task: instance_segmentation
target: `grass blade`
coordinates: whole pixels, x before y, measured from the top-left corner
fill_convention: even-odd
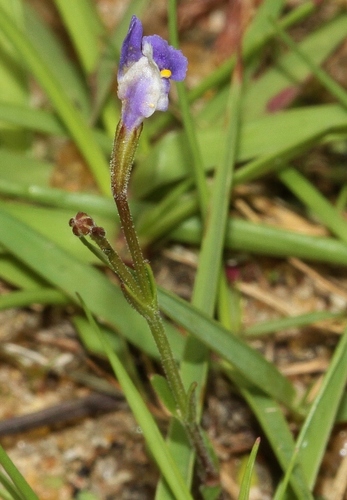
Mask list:
[[[258,119],[245,122],[242,127],[237,157],[238,163],[253,160],[235,171],[235,183],[247,182],[261,176],[264,173],[277,169],[282,165],[276,160],[286,157],[293,157],[320,141],[329,134],[347,131],[347,113],[338,105],[320,105],[288,110],[268,115]],[[137,197],[147,196],[154,191],[191,175],[187,167],[190,161],[186,146],[184,134],[180,132],[171,132],[156,144],[142,161],[142,168],[134,171],[132,178],[132,184]],[[197,138],[202,154],[204,168],[207,172],[224,160],[226,149],[226,132],[222,127],[214,126],[213,129],[197,129]]]
[[[299,451],[297,456],[298,462],[302,465],[309,487],[313,488],[321,462],[336,416],[342,397],[347,378],[347,329],[340,339],[328,369],[325,375],[318,394],[312,404],[306,419],[302,427],[296,443],[296,447]]]
[[[228,229],[226,243],[226,248],[238,251],[247,252],[254,254],[266,255],[278,257],[286,257],[295,256],[299,258],[335,264],[347,265],[347,245],[333,238],[311,236],[297,233],[293,231],[285,230],[260,223],[258,224],[242,220],[233,219],[228,222]],[[174,240],[191,244],[199,244],[202,233],[202,229],[200,221],[193,217],[185,222],[170,234],[170,238]]]
[[[17,468],[15,466],[0,444],[0,462],[4,469],[12,480],[17,489],[21,496],[19,497],[25,500],[40,500],[28,484]]]
[[[287,470],[291,462],[292,456],[295,451],[295,443],[287,422],[279,405],[263,391],[251,386],[241,379],[237,372],[226,363],[222,361],[219,365],[221,369],[233,382],[251,409],[260,425],[283,471]],[[298,465],[294,470],[290,481],[291,487],[298,500],[307,500],[312,498],[311,494],[302,469]]]
[[[343,317],[345,313],[335,313],[327,311],[313,311],[315,312],[308,313],[293,317],[291,317],[259,323],[243,330],[242,334],[247,337],[257,337],[281,331],[281,330],[300,327],[331,319],[335,319]]]
[[[80,61],[82,67],[88,75],[95,69],[96,63],[99,57],[100,38],[104,33],[104,27],[98,14],[95,4],[89,0],[80,0],[77,2],[72,2],[68,0],[53,0],[64,22],[65,27],[68,31],[73,44]]]
[[[263,357],[202,312],[170,293],[164,290],[160,290],[159,297],[159,302],[162,309],[165,313],[181,326],[189,331],[212,350],[224,359],[230,362],[244,378],[256,386],[261,388],[274,398],[289,407],[295,409],[295,402],[296,396],[295,391],[292,385],[285,377],[280,374],[274,366],[266,361]],[[249,366],[252,366],[252,371],[249,370]]]
[[[93,314],[102,318],[124,337],[142,350],[155,358],[158,356],[157,349],[144,320],[131,307],[126,301],[120,289],[109,281],[104,275],[94,268],[90,267],[60,248],[51,240],[41,235],[30,227],[8,213],[0,206],[0,225],[2,229],[0,233],[0,244],[7,248],[9,252],[49,283],[62,291],[73,303],[78,303],[76,293],[83,294],[84,299]],[[167,333],[176,358],[180,360],[184,341],[174,328],[167,324]]]
[[[326,226],[328,228],[345,243],[347,243],[347,225],[346,221],[336,208],[332,206],[316,188],[299,172],[293,168],[287,168],[279,173],[278,174],[279,179],[317,216]]]
[[[253,470],[255,466],[255,462],[260,443],[260,438],[257,438],[253,446],[250,454],[247,463],[241,486],[239,495],[237,500],[249,500],[250,489],[252,480],[252,476]]]
[[[35,9],[27,2],[22,2],[25,19],[25,31],[27,39],[32,43],[35,49],[45,63],[50,69],[54,77],[66,91],[68,98],[78,106],[84,116],[88,117],[90,113],[90,102],[86,85],[81,76],[77,68],[65,52],[54,33],[47,24],[43,22]]]
[[[55,78],[49,67],[45,63],[32,45],[26,37],[24,32],[20,31],[1,6],[0,9],[0,29],[21,55],[23,60],[32,72],[47,94],[66,127],[75,141],[91,170],[102,192],[109,195],[109,184],[108,165],[103,154],[95,140],[92,132],[80,114],[76,109],[68,98],[63,88]]]
[[[149,448],[162,474],[174,494],[175,498],[185,500],[192,500],[192,498],[182,476],[179,471],[176,464],[171,455],[154,419],[120,361],[104,335],[102,335],[88,308],[83,304],[87,316],[96,333],[99,337],[101,343],[126,397],[128,403],[143,433]]]
[[[119,328],[129,340],[138,345],[144,351],[156,357],[156,349],[151,347],[151,338],[144,330],[144,325],[141,318],[127,305],[118,288],[113,285],[103,276],[95,270],[82,264],[56,248],[52,242],[41,237],[19,221],[8,215],[1,209],[0,214],[0,222],[2,229],[0,236],[0,242],[19,258],[46,279],[60,288],[74,301],[76,301],[75,291],[79,291],[84,297],[91,310]],[[197,336],[200,341],[204,341],[209,347],[235,365],[243,375],[290,407],[295,407],[295,393],[290,383],[270,364],[265,361],[262,357],[211,320],[205,317],[189,305],[165,292],[160,289],[159,296],[161,304],[166,312],[176,321]],[[179,354],[178,337],[171,341],[175,354]],[[251,374],[247,368],[251,364],[253,368]],[[36,259],[40,254],[40,262]],[[119,313],[118,304],[121,308]]]

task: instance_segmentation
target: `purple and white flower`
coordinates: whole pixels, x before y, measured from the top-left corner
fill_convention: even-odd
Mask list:
[[[184,79],[187,71],[187,59],[181,52],[170,45],[158,35],[144,36],[141,21],[134,15],[131,20],[128,32],[122,46],[120,62],[118,73],[118,96],[122,102],[122,121],[125,128],[129,131],[137,127],[157,110],[166,111],[168,107],[168,95],[170,88],[170,79],[180,81]]]

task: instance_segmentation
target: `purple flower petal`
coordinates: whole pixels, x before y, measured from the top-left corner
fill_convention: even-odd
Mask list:
[[[132,16],[128,32],[124,41],[122,45],[119,68],[119,73],[123,73],[126,68],[137,61],[142,57],[142,46],[143,30],[141,22],[136,16]]]
[[[168,107],[168,96],[170,88],[170,80],[184,80],[187,69],[187,59],[180,51],[171,46],[167,42],[157,35],[143,37],[143,31],[141,22],[137,17],[133,16],[125,39],[122,46],[118,77],[118,96],[122,102],[122,121],[126,129],[131,130],[140,126],[144,119],[152,115],[156,110],[165,111]]]
[[[181,51],[176,49],[168,44],[168,42],[157,35],[143,37],[143,43],[148,42],[153,48],[153,58],[160,70],[168,69],[172,72],[170,78],[177,81],[181,81],[185,78],[188,64],[187,58],[183,55]]]

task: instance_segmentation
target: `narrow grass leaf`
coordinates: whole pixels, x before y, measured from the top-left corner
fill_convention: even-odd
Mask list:
[[[76,498],[78,500],[100,500],[97,496],[92,493],[88,491],[83,491],[79,492]]]
[[[250,488],[251,488],[253,471],[254,470],[256,458],[258,451],[260,443],[260,438],[258,437],[255,442],[253,446],[250,454],[248,459],[244,475],[242,481],[239,495],[237,500],[249,500]]]
[[[98,13],[95,3],[89,0],[80,0],[77,2],[72,2],[68,0],[53,0],[64,22],[65,27],[69,33],[76,52],[82,67],[85,72],[89,74],[95,69],[96,63],[99,57],[100,45],[100,39],[105,30]]]
[[[69,99],[76,104],[81,111],[84,117],[88,117],[90,113],[90,100],[85,82],[81,77],[81,75],[73,61],[69,58],[55,34],[43,20],[39,16],[37,10],[32,7],[28,2],[22,2],[23,6],[25,21],[25,31],[27,39],[31,42],[47,66],[49,66],[54,77],[64,88]]]
[[[12,495],[11,495],[7,492],[1,488],[0,491],[0,498],[3,500],[13,500],[16,498]]]
[[[15,103],[23,105],[29,102],[28,80],[27,75],[20,56],[6,38],[3,33],[0,33],[0,94],[2,99],[10,103]],[[4,123],[0,123],[0,131],[1,145],[18,150],[24,150],[28,148],[30,144],[30,138],[27,133],[19,128]],[[24,23],[23,14],[23,2],[20,0],[14,0],[11,2],[4,0],[0,0],[0,5],[7,13],[9,17],[15,25],[22,27]]]
[[[292,157],[318,142],[329,133],[347,130],[347,113],[338,105],[320,105],[300,108],[276,113],[244,123],[240,133],[239,147],[237,153],[237,162],[243,162],[253,159],[261,164],[247,164],[235,171],[235,182],[239,183],[249,181],[261,175],[264,162],[267,166],[267,172],[279,167],[277,159],[286,155]],[[167,134],[154,146],[146,157],[141,160],[141,169],[136,169],[132,177],[132,187],[137,197],[147,196],[156,189],[192,175],[187,167],[190,161],[186,139],[182,132],[172,132]],[[226,151],[226,133],[223,128],[215,127],[211,129],[196,129],[197,137],[203,160],[203,164],[206,171],[210,170],[223,161]]]
[[[0,101],[0,118],[9,123],[12,124],[18,125],[24,128],[46,134],[68,137],[68,132],[59,119],[51,112],[45,110],[30,108],[27,106],[23,106]],[[92,132],[95,140],[103,151],[108,154],[111,151],[112,141],[102,130],[97,129],[93,129]]]
[[[5,500],[9,499],[10,500],[26,500],[23,497],[9,478],[1,470],[0,473],[0,482],[6,489],[6,491],[4,495],[2,489],[0,492],[0,498]]]
[[[62,189],[48,187],[34,184],[13,182],[0,178],[0,193],[4,196],[13,199],[18,199],[22,202],[27,202],[48,207],[71,211],[70,215],[78,211],[84,211],[98,217],[106,218],[112,222],[113,226],[108,228],[113,232],[117,223],[117,218],[114,201],[110,198],[88,193],[78,192],[69,192]],[[145,204],[141,204],[141,210],[145,209]]]
[[[39,499],[19,471],[15,466],[0,444],[0,462],[2,466],[13,482],[20,495],[19,499],[20,498],[23,500],[39,500]]]
[[[31,269],[18,259],[9,253],[0,254],[0,275],[3,280],[9,284],[20,289],[37,290],[43,287],[49,287],[49,283],[39,276]]]
[[[216,168],[214,180],[208,206],[204,206],[203,216],[208,214],[204,226],[204,235],[202,239],[197,272],[195,279],[192,297],[192,303],[197,309],[202,310],[208,317],[213,317],[218,295],[221,276],[222,258],[227,222],[229,201],[232,185],[235,160],[237,153],[240,125],[240,106],[242,87],[242,82],[238,71],[232,81],[228,111],[228,128],[227,141],[229,146],[224,159]],[[199,419],[201,417],[203,401],[202,394],[204,394],[209,366],[209,354],[208,347],[193,335],[188,335],[181,365],[181,373],[185,386],[189,387],[193,382],[197,384],[196,395],[197,404],[196,411]],[[213,495],[213,491],[209,492],[207,487],[204,496]],[[191,463],[191,459],[186,457],[187,469]],[[207,190],[206,181],[204,177],[205,190]],[[200,204],[205,202],[201,199]]]
[[[301,83],[310,75],[311,71],[306,62],[294,52],[290,51],[279,58],[275,64],[265,74],[250,85],[245,94],[244,108],[243,111],[248,118],[252,118],[258,117],[267,112],[268,106],[271,99],[288,87],[297,86]],[[304,38],[298,45],[301,51],[316,65],[321,64],[329,54],[336,49],[337,45],[343,41],[347,28],[347,14],[342,14],[328,23],[324,23],[320,28]]]
[[[102,152],[95,140],[92,132],[80,113],[69,99],[64,89],[55,77],[50,68],[41,57],[27,38],[24,32],[17,27],[6,13],[0,6],[0,28],[9,41],[21,55],[24,62],[36,78],[47,94],[66,127],[75,141],[91,170],[100,188],[105,194],[109,195],[109,184],[108,165]],[[53,60],[50,64],[54,64]]]
[[[262,356],[202,312],[175,296],[164,290],[160,290],[159,297],[159,302],[162,309],[167,315],[180,325],[186,329],[212,350],[224,359],[230,362],[246,380],[261,388],[277,400],[283,402],[287,407],[295,408],[296,393],[291,383],[270,363],[265,360]],[[248,370],[251,365],[253,370]]]
[[[317,475],[336,416],[343,394],[347,378],[347,329],[340,339],[318,393],[310,409],[307,417],[302,427],[296,442],[296,446],[299,450],[298,455],[298,461],[303,468],[309,487],[313,488]]]
[[[60,290],[75,303],[77,302],[76,293],[83,294],[86,303],[94,315],[100,317],[132,343],[154,358],[158,357],[157,349],[145,321],[126,301],[119,287],[109,281],[106,276],[97,270],[87,265],[60,248],[50,239],[46,238],[18,219],[10,215],[4,208],[0,206],[0,244],[7,248],[10,253],[49,283]],[[184,340],[173,327],[166,323],[166,331],[174,354],[177,359],[181,358]]]
[[[71,301],[61,292],[55,289],[43,288],[38,289],[18,291],[0,295],[0,310],[3,310],[11,308],[28,307],[33,304],[54,305],[67,305]],[[1,276],[1,269],[0,274]]]
[[[291,328],[296,328],[309,325],[313,325],[319,322],[329,320],[335,320],[344,317],[346,313],[335,313],[328,311],[316,311],[296,316],[283,318],[266,322],[258,323],[247,328],[242,331],[242,335],[246,337],[259,337]]]
[[[329,76],[327,72],[315,63],[312,58],[308,54],[304,53],[298,45],[291,38],[278,24],[274,23],[275,28],[277,32],[280,37],[287,45],[307,66],[311,70],[314,75],[319,81],[340,103],[344,108],[347,108],[347,94],[343,87],[331,77]]]
[[[336,423],[346,423],[347,421],[347,392],[345,391],[342,396],[339,408],[337,414],[336,419]]]
[[[25,154],[8,149],[0,148],[0,177],[5,181],[17,182],[19,178],[25,183],[34,183],[40,186],[48,184],[53,171],[53,165],[45,161],[38,160]]]
[[[31,108],[26,105],[22,105],[18,103],[10,103],[1,99],[0,104],[0,119],[12,124],[18,125],[31,130],[56,135],[63,135],[66,133],[65,129],[56,117],[51,113],[47,111]]]
[[[91,252],[85,249],[78,239],[72,235],[71,229],[68,225],[70,218],[76,214],[68,209],[58,209],[45,207],[41,207],[12,202],[13,203],[0,201],[0,207],[4,207],[6,211],[27,224],[32,228],[44,236],[48,237],[60,247],[66,250],[72,255],[84,262],[91,263],[99,263],[99,260],[95,258]],[[108,234],[111,239],[115,236],[115,225],[110,219],[103,217],[98,217],[98,224],[106,229]]]
[[[176,404],[169,386],[165,377],[155,374],[151,376],[150,382],[159,400],[167,409],[172,415],[176,415]]]
[[[105,356],[105,352],[99,336],[95,334],[95,329],[85,317],[81,315],[74,315],[72,321],[77,330],[85,348],[90,352],[100,356],[101,355]],[[124,342],[119,336],[115,336],[113,331],[101,325],[98,325],[99,330],[103,333],[101,334],[106,337],[109,344],[116,353],[123,361],[126,357]]]
[[[192,500],[190,493],[172,457],[153,417],[124,368],[118,357],[112,349],[105,336],[102,335],[95,322],[90,311],[84,303],[84,308],[88,318],[100,340],[102,344],[116,376],[123,390],[129,405],[144,435],[147,444],[155,460],[157,465],[176,498],[181,500]]]
[[[294,168],[289,167],[278,173],[279,178],[301,201],[305,205],[314,213],[327,228],[346,244],[347,244],[347,222],[334,206],[329,203],[326,199],[307,178]]]
[[[228,223],[228,231],[225,246],[229,249],[246,253],[248,252],[257,255],[266,255],[280,258],[294,256],[299,258],[322,262],[327,262],[337,265],[347,265],[347,245],[333,238],[313,236],[298,233],[293,231],[285,230],[268,225],[259,223],[254,223],[238,219],[231,219]],[[171,232],[170,237],[172,240],[197,245],[201,241],[202,229],[200,221],[196,218],[191,218],[179,226],[176,230]]]
[[[195,127],[189,105],[187,93],[183,82],[177,82],[177,89],[184,130],[184,136],[189,156],[191,160],[189,164],[191,168],[190,175],[196,185],[199,210],[202,221],[206,221],[209,194],[204,172],[203,159],[197,139]],[[192,337],[187,336],[181,368],[181,375],[182,381],[187,391],[194,379],[199,392],[204,390],[207,374],[208,352],[205,346]],[[167,440],[168,446],[175,459],[179,464],[180,470],[187,484],[192,485],[195,453],[183,428],[175,419],[171,419]],[[177,18],[177,0],[169,0],[168,8],[170,41],[175,47],[179,46]],[[172,494],[163,477],[156,488],[156,500],[167,500],[172,499]],[[196,355],[194,366],[194,378],[192,381],[190,370],[190,363],[187,357],[187,352],[194,342]],[[200,419],[202,404],[201,398],[197,394],[195,411],[198,419]],[[178,439],[181,446],[175,446]]]
[[[253,412],[267,439],[281,467],[284,472],[288,469],[292,456],[295,451],[295,443],[287,422],[279,405],[262,390],[250,385],[240,378],[239,374],[226,363],[223,362],[219,364],[222,370],[233,382]],[[296,466],[290,479],[290,485],[298,500],[307,500],[312,498],[311,494],[302,469],[298,466]]]

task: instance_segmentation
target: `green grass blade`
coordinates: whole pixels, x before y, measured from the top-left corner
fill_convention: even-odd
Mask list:
[[[253,446],[250,454],[248,459],[244,475],[242,481],[239,495],[237,500],[249,500],[250,489],[252,480],[252,475],[260,443],[260,438],[257,438]]]
[[[297,54],[312,72],[319,81],[341,104],[343,106],[347,109],[347,94],[343,87],[329,76],[327,72],[325,71],[314,62],[311,57],[301,50],[298,45],[291,38],[278,24],[274,23],[275,28],[279,36],[294,53]]]
[[[0,483],[6,488],[6,492],[0,491],[0,498],[5,500],[9,499],[10,500],[23,500],[23,497],[8,477],[6,474],[1,471],[0,472]]]
[[[223,162],[217,166],[209,206],[209,215],[204,232],[199,259],[199,263],[194,288],[193,303],[213,317],[217,296],[218,284],[220,276],[223,250],[227,225],[229,203],[231,193],[234,169],[237,153],[240,124],[240,109],[242,85],[238,74],[231,88],[229,108],[230,119],[229,121],[227,141],[228,146],[226,156]]]
[[[267,112],[268,107],[270,100],[282,91],[289,87],[295,87],[304,82],[309,76],[311,71],[306,62],[293,51],[291,51],[282,55],[277,62],[261,77],[250,85],[245,95],[244,107],[243,112],[248,119],[258,117]],[[343,40],[347,29],[347,14],[342,14],[328,23],[323,23],[319,29],[306,37],[298,45],[302,53],[311,60],[314,65],[318,65],[322,63],[328,55],[332,53]],[[269,19],[269,23],[273,25]]]
[[[237,162],[253,161],[238,169],[235,173],[235,183],[249,182],[265,173],[279,168],[278,158],[293,157],[315,144],[319,143],[328,134],[341,131],[345,133],[347,129],[347,113],[339,105],[322,105],[299,108],[276,113],[254,120],[243,123],[237,157]],[[178,132],[172,132],[167,134],[153,147],[148,155],[142,159],[141,169],[136,169],[132,178],[132,186],[137,197],[148,196],[152,191],[163,187],[191,175],[187,166],[191,160],[187,151],[184,135]],[[202,155],[205,171],[211,170],[223,161],[226,153],[226,133],[224,129],[218,126],[205,130],[197,129],[197,136]]]
[[[27,75],[22,63],[21,57],[8,42],[3,33],[0,33],[0,94],[2,99],[10,103],[26,104],[29,100],[28,83]],[[2,145],[19,150],[24,150],[29,147],[30,141],[28,135],[18,128],[4,123],[0,123],[0,137]],[[22,27],[24,23],[23,14],[23,2],[20,0],[13,0],[11,3],[5,0],[1,0],[0,5],[5,11],[15,25]]]
[[[142,350],[155,358],[158,356],[157,349],[145,321],[131,307],[124,298],[120,289],[109,281],[104,275],[94,268],[90,267],[57,246],[51,239],[47,239],[0,207],[0,244],[6,247],[10,253],[40,276],[63,292],[72,302],[77,303],[76,292],[83,294],[85,301],[93,314],[103,319],[127,339]],[[166,329],[175,357],[181,359],[184,340],[168,323]]]
[[[68,192],[61,189],[46,187],[28,183],[28,184],[13,182],[6,180],[0,178],[0,194],[11,198],[18,199],[25,202],[63,209],[72,211],[83,211],[91,213],[96,216],[107,217],[115,225],[117,221],[116,217],[114,201],[109,198],[87,193],[75,192]]]
[[[176,464],[171,455],[157,425],[154,420],[151,414],[117,356],[108,342],[105,336],[101,334],[88,308],[84,305],[85,311],[90,322],[93,326],[95,333],[98,335],[116,376],[122,388],[128,403],[143,433],[149,448],[164,478],[174,494],[175,498],[185,500],[192,500],[192,498],[182,476],[179,471]]]
[[[98,15],[95,3],[89,0],[80,0],[77,2],[72,2],[68,0],[53,0],[64,22],[65,27],[69,33],[82,67],[88,75],[95,69],[96,63],[99,57],[100,45],[100,38],[104,33],[104,28]]]
[[[167,315],[184,328],[189,331],[212,350],[220,356],[231,363],[243,377],[262,389],[277,400],[283,402],[286,406],[294,408],[296,396],[295,391],[291,383],[282,375],[278,371],[272,364],[267,362],[263,357],[202,312],[179,298],[164,290],[160,290],[159,297],[159,302],[162,309]],[[252,370],[249,370],[249,366],[252,366]]]
[[[64,88],[69,99],[76,104],[81,111],[84,117],[88,117],[90,113],[90,100],[88,94],[86,85],[73,61],[69,58],[55,34],[43,20],[39,16],[36,10],[27,2],[22,2],[25,18],[25,30],[26,36],[44,62],[50,69],[55,79]]]
[[[38,160],[22,153],[16,152],[10,149],[0,148],[0,178],[5,181],[16,182],[20,174],[21,181],[25,183],[34,183],[38,185],[47,185],[53,170],[53,165],[45,161]]]
[[[70,302],[63,293],[59,291],[54,289],[44,288],[39,289],[19,291],[1,295],[0,298],[0,310],[4,310],[10,308],[27,307],[33,304],[66,305]]]
[[[341,401],[336,418],[336,423],[346,423],[347,421],[347,395],[346,391],[345,391],[342,396]]]
[[[99,264],[99,260],[94,257],[91,252],[83,247],[78,239],[72,237],[71,229],[68,224],[72,214],[70,210],[58,209],[43,207],[32,206],[18,203],[12,203],[0,201],[0,207],[4,207],[6,211],[25,223],[30,227],[37,231],[44,236],[48,237],[60,247],[83,262]],[[114,226],[114,222],[100,216],[98,219],[100,223],[108,232],[111,238],[115,235]]]
[[[25,106],[21,106],[16,104],[12,104],[0,101],[0,118],[11,124],[15,124],[33,131],[37,131],[41,133],[67,137],[68,133],[66,129],[61,123],[57,117],[50,112],[44,110],[31,108]],[[95,140],[103,151],[108,154],[110,150],[110,146],[111,142],[109,137],[101,130],[94,129],[92,130]]]
[[[243,330],[242,334],[247,337],[257,337],[277,332],[291,328],[296,328],[313,324],[321,321],[325,321],[331,319],[337,319],[343,317],[345,313],[335,313],[327,311],[316,311],[292,317],[284,318],[256,324]]]
[[[0,463],[7,473],[12,480],[17,489],[20,494],[20,498],[24,500],[40,500],[28,484],[17,468],[15,466],[0,444]]]
[[[16,498],[12,495],[11,495],[6,491],[1,488],[0,491],[0,498],[3,500],[13,500]]]
[[[0,28],[19,53],[20,53],[27,66],[32,72],[47,94],[66,127],[75,141],[91,170],[102,192],[109,195],[109,184],[108,165],[103,154],[95,140],[92,132],[80,114],[69,100],[64,89],[56,79],[50,69],[45,63],[32,45],[26,37],[24,32],[20,31],[3,9],[0,6]]]
[[[340,238],[345,243],[347,243],[347,223],[343,216],[339,213],[337,209],[328,202],[325,198],[303,175],[294,168],[288,168],[278,173],[279,179],[311,210],[330,231]]]
[[[39,132],[57,135],[63,135],[67,133],[64,127],[54,116],[54,115],[46,111],[29,108],[28,106],[21,105],[17,103],[11,103],[1,100],[0,103],[0,119],[12,124],[19,125],[30,130],[39,131]]]
[[[319,392],[311,406],[310,410],[298,437],[295,447],[299,449],[298,456],[298,461],[302,466],[310,488],[313,488],[317,475],[336,416],[341,401],[347,378],[347,329],[340,339],[322,383]]]
[[[235,382],[243,397],[251,408],[259,423],[283,471],[287,470],[290,464],[293,453],[295,453],[295,443],[287,422],[279,405],[262,391],[251,387],[247,387],[230,369],[226,369],[225,373]],[[290,480],[290,485],[298,500],[306,500],[313,499],[303,471],[298,465],[294,470]]]
[[[39,276],[18,259],[8,253],[0,254],[0,275],[3,280],[14,287],[21,289],[30,289],[28,290],[39,289],[43,287],[49,288],[49,284],[46,280]]]
[[[227,237],[225,245],[228,249],[256,254],[280,257],[287,257],[294,256],[299,258],[336,264],[347,265],[347,245],[335,239],[326,237],[311,236],[281,229],[264,224],[257,224],[243,220],[231,219],[228,224],[228,228]],[[170,234],[170,238],[176,241],[198,245],[201,239],[202,229],[200,221],[196,218],[191,218],[180,226]]]
[[[200,216],[204,222],[206,218],[209,194],[204,172],[201,150],[197,141],[196,132],[189,106],[186,90],[183,82],[177,82],[177,89],[184,128],[184,135],[191,160],[192,170],[190,174],[194,181],[197,189],[197,194]],[[167,440],[170,449],[176,462],[179,464],[180,470],[188,485],[192,483],[195,454],[190,444],[187,436],[181,424],[174,419],[171,419]],[[191,342],[195,342],[195,347],[201,354],[196,358],[194,380],[197,383],[198,391],[203,391],[206,380],[207,372],[207,351],[205,346],[200,346],[199,342],[188,337],[185,345],[183,365],[181,368],[181,375],[183,383],[188,391],[192,381],[186,354]],[[171,43],[178,48],[179,45],[177,23],[177,4],[176,0],[170,0],[168,9],[169,19],[169,28]],[[172,495],[165,480],[161,480],[156,491],[156,500],[167,500],[172,499]],[[198,394],[196,400],[200,403],[196,409],[197,418],[200,419],[202,401]]]

